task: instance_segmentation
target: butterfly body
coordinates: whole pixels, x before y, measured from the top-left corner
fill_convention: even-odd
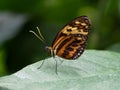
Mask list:
[[[78,17],[73,20],[64,26],[62,30],[58,33],[55,39],[52,44],[52,46],[47,46],[46,49],[50,52],[53,57],[57,55],[58,56],[62,58],[68,59],[69,60],[73,60],[78,58],[84,51],[86,44],[86,43],[88,36],[90,25],[90,23],[87,17],[85,16],[82,16]]]

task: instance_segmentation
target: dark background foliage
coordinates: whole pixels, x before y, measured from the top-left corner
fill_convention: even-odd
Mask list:
[[[32,34],[28,32],[31,30],[35,31],[37,26],[39,27],[46,40],[49,46],[50,45],[51,45],[53,40],[56,35],[65,24],[72,19],[78,16],[85,15],[89,17],[91,22],[91,26],[89,38],[87,45],[87,49],[109,50],[120,52],[120,1],[118,0],[66,0],[0,0],[0,76],[1,76],[15,72],[19,70],[29,64],[36,62],[49,56],[50,56],[45,50],[45,45]]]

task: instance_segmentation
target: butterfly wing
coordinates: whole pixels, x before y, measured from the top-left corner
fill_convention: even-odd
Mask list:
[[[89,31],[90,23],[87,17],[85,16],[82,16],[78,17],[73,20],[66,25],[64,27],[57,35],[52,45],[52,49],[57,53],[55,54],[63,58],[68,59],[75,59],[79,57],[83,52],[86,45],[86,43],[88,36]]]

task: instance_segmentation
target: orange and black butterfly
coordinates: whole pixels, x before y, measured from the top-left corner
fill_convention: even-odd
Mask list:
[[[54,40],[52,44],[52,46],[46,46],[46,48],[50,53],[54,58],[56,55],[67,60],[73,60],[78,58],[83,52],[86,46],[86,42],[88,38],[89,30],[90,26],[90,22],[88,18],[86,17],[88,16],[82,16],[78,17],[74,19],[70,22],[65,25],[59,32]],[[45,41],[43,37],[40,32],[39,28],[37,28],[38,30],[39,35],[38,36],[35,32],[31,31],[30,32],[34,33],[39,39],[45,43]]]

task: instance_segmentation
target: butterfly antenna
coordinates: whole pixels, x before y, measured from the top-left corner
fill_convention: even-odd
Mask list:
[[[46,41],[45,40],[42,34],[41,33],[39,28],[37,27],[36,27],[40,36],[42,39],[42,40]]]
[[[38,33],[38,34],[31,30],[29,32],[33,33],[34,35],[46,45],[46,42],[40,31],[41,30],[37,27],[36,26]]]

